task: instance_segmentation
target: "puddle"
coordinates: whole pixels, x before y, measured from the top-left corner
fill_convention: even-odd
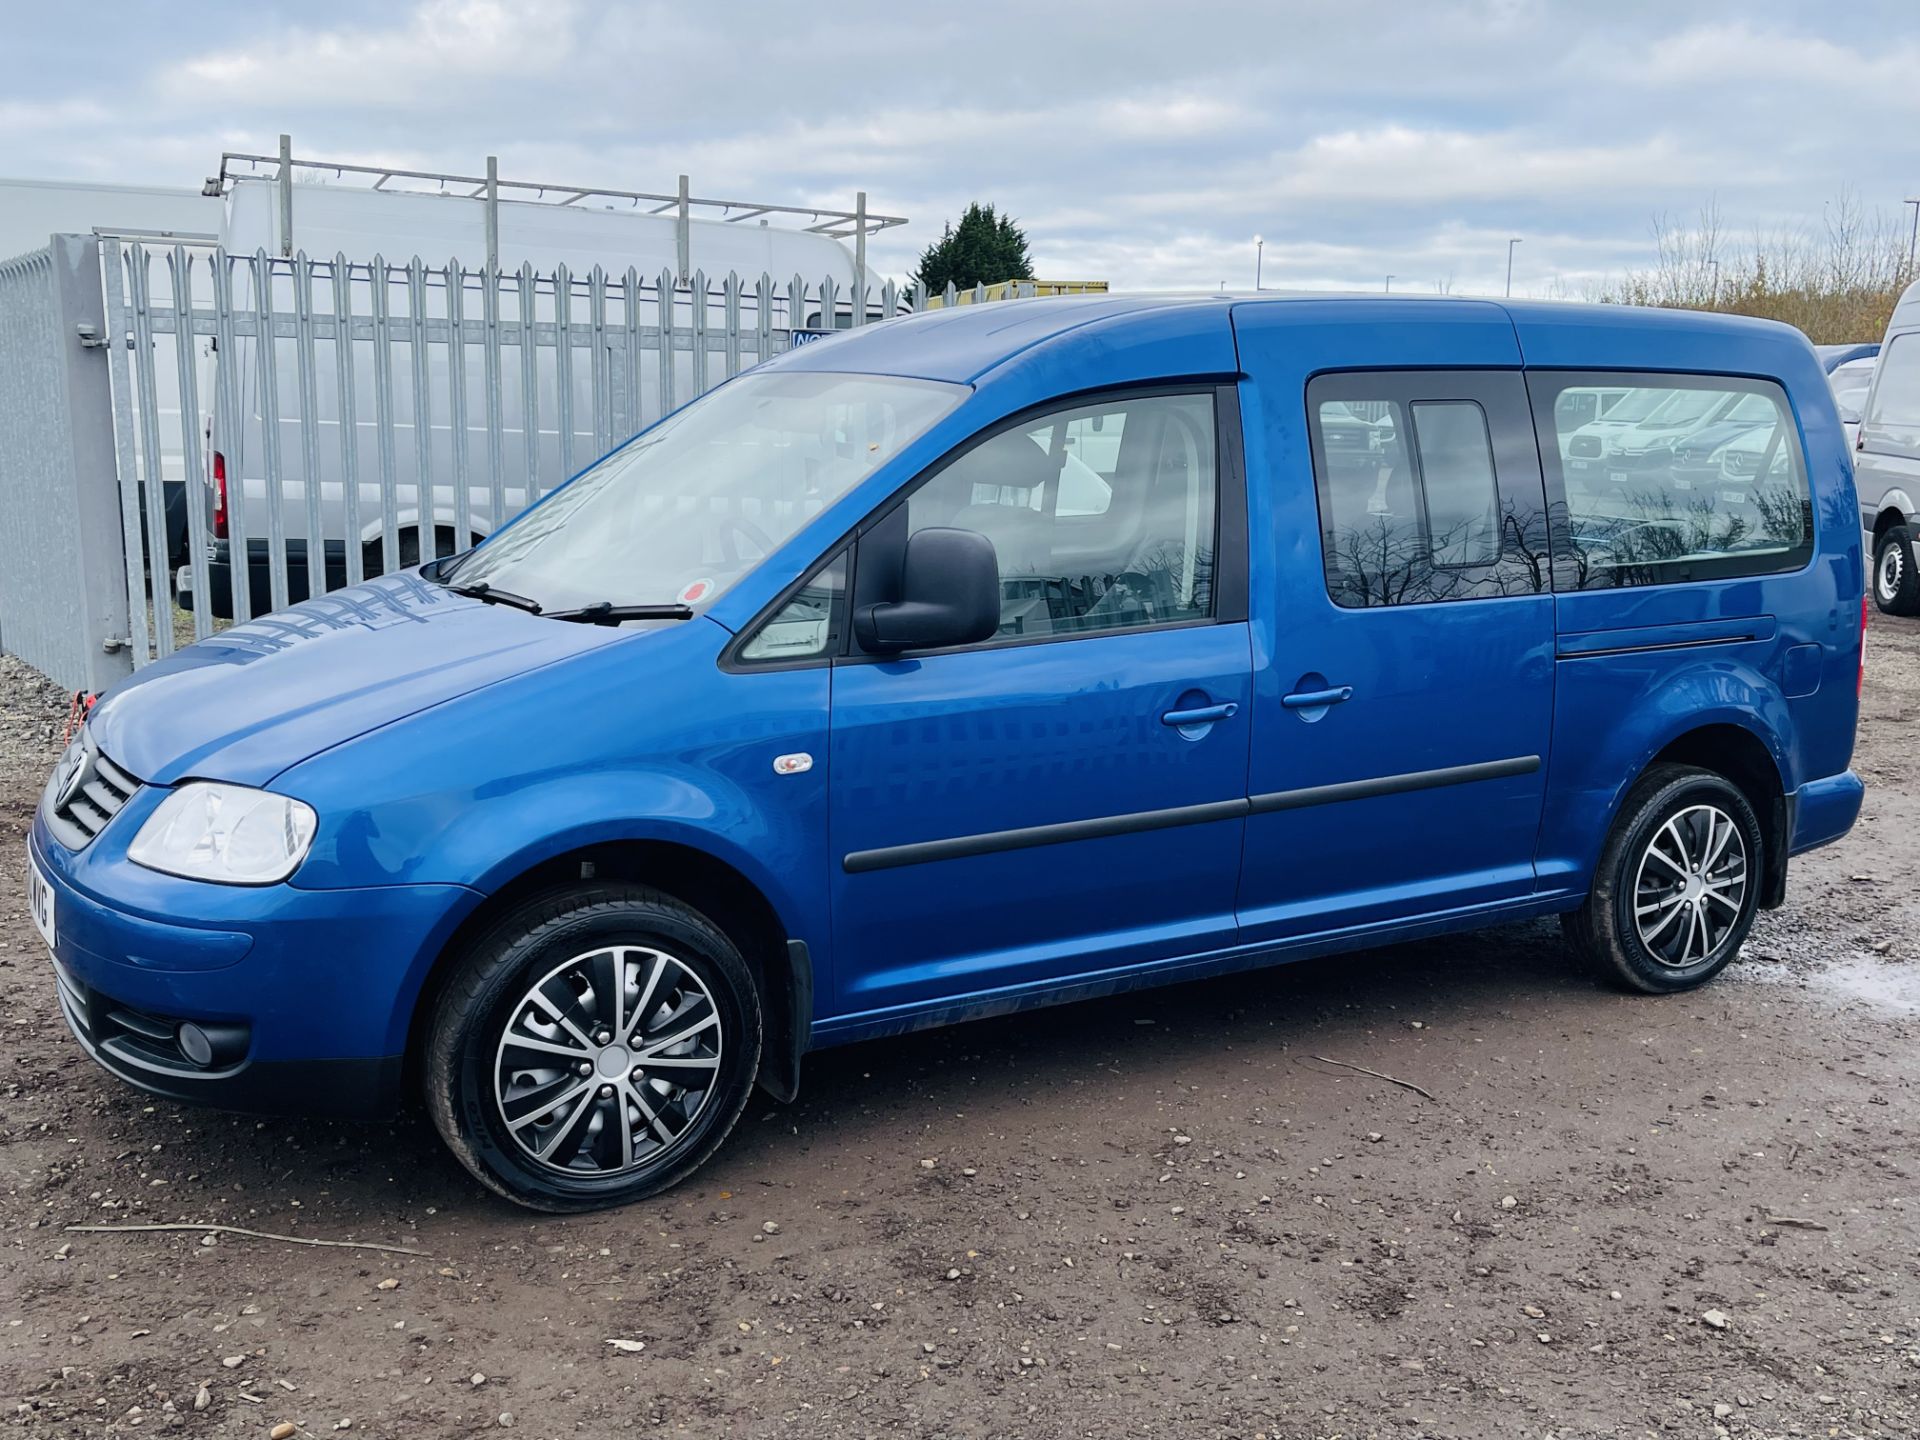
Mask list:
[[[1843,1002],[1861,1002],[1881,1009],[1904,1014],[1920,1013],[1920,966],[1868,957],[1854,957],[1837,960],[1811,969],[1766,962],[1745,962],[1729,968],[1728,976],[1765,984],[1787,984]]]

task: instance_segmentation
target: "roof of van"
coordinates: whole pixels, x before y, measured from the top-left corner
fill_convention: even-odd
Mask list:
[[[781,368],[901,375],[970,384],[1017,356],[1077,331],[1095,331],[1103,344],[1135,332],[1164,327],[1182,311],[1190,329],[1225,325],[1231,311],[1248,307],[1297,307],[1299,323],[1403,326],[1452,315],[1505,316],[1511,323],[1525,363],[1540,367],[1651,370],[1728,369],[1767,374],[1814,360],[1811,344],[1799,330],[1781,323],[1731,315],[1574,302],[1517,301],[1439,296],[1264,291],[1260,292],[1043,297],[937,310],[847,331],[774,360]]]

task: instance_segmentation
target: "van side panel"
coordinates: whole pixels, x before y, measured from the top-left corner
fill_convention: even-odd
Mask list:
[[[1726,375],[1776,381],[1785,391],[1805,454],[1812,499],[1815,546],[1811,563],[1794,573],[1610,589],[1562,590],[1556,595],[1557,646],[1554,736],[1538,861],[1543,888],[1560,876],[1584,889],[1620,802],[1645,765],[1676,738],[1707,725],[1732,725],[1755,735],[1773,758],[1791,813],[1805,803],[1827,817],[1795,833],[1796,849],[1843,832],[1858,804],[1858,782],[1847,776],[1857,719],[1863,558],[1851,468],[1834,401],[1812,348],[1796,331],[1762,322],[1722,322],[1710,329],[1683,315],[1595,307],[1551,314],[1516,306],[1515,324],[1531,375],[1547,368]],[[1556,436],[1548,422],[1539,435],[1552,504],[1558,496]]]

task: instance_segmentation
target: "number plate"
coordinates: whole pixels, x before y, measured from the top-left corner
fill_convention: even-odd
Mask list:
[[[1622,470],[1610,470],[1608,473],[1610,481],[1615,484],[1625,484],[1631,482],[1632,476],[1630,472]]]
[[[27,873],[28,908],[38,931],[49,948],[56,948],[57,935],[54,891],[50,881],[41,873],[38,862],[29,850]]]

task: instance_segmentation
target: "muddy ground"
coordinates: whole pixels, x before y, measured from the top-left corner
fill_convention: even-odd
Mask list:
[[[241,1118],[148,1101],[94,1069],[63,1029],[45,956],[23,910],[21,836],[57,744],[61,705],[1,660],[0,684],[0,1426],[35,1438],[147,1434],[460,1437],[503,1426],[528,1436],[1354,1436],[1871,1435],[1920,1434],[1920,1193],[1914,1184],[1920,972],[1915,903],[1920,625],[1875,619],[1858,767],[1870,783],[1865,819],[1844,843],[1795,863],[1788,908],[1761,918],[1744,960],[1700,993],[1668,1000],[1624,997],[1571,971],[1551,923],[1395,948],[845,1049],[811,1058],[797,1107],[758,1101],[710,1169],[671,1196],[591,1218],[535,1218],[492,1199],[458,1170],[417,1115],[382,1127]],[[68,1224],[203,1221],[412,1248],[413,1256],[175,1233],[69,1234]],[[1318,1059],[1368,1067],[1422,1086],[1432,1097]]]

